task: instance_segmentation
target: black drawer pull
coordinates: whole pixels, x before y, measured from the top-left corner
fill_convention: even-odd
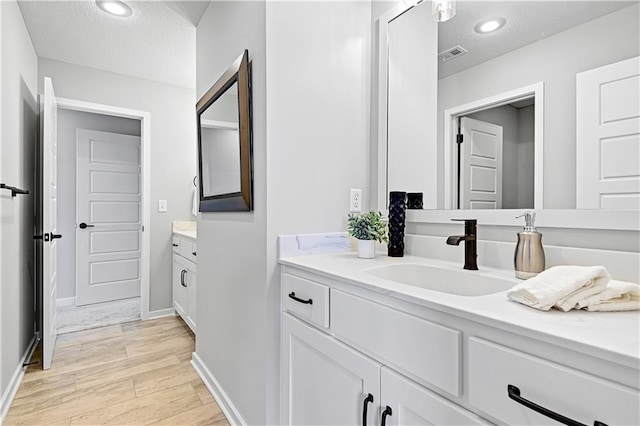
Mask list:
[[[172,244],[173,247],[177,247],[180,245],[173,243]]]
[[[509,398],[535,411],[556,421],[569,426],[587,426],[583,424],[567,417],[563,416],[537,404],[522,397],[520,393],[520,389],[514,385],[508,384],[507,390]],[[594,426],[607,426],[606,424],[598,421],[594,421]]]
[[[192,253],[193,256],[197,256],[196,252],[195,251],[193,252]]]
[[[382,414],[381,425],[382,426],[386,426],[386,417],[392,415],[392,411],[391,407],[387,406],[386,407]]]
[[[304,300],[299,298],[295,296],[295,292],[291,292],[288,296],[292,299],[300,303],[307,304],[311,304],[313,303],[312,299]]]
[[[368,403],[373,402],[374,400],[373,395],[369,393],[365,398],[363,402],[363,417],[362,424],[363,426],[367,426],[367,415]]]

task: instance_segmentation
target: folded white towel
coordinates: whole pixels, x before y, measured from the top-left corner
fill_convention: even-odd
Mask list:
[[[531,307],[542,310],[550,310],[558,301],[562,306],[566,302],[571,303],[576,295],[580,294],[580,300],[587,294],[591,295],[590,292],[580,293],[588,289],[602,289],[610,279],[610,275],[603,266],[575,266],[563,265],[553,267],[524,282],[513,287],[507,294],[508,298]]]
[[[581,308],[590,311],[617,311],[640,310],[640,286],[635,283],[613,280],[611,280],[601,292],[581,300],[577,303],[576,308]]]
[[[597,279],[590,282],[579,288],[570,294],[558,300],[554,305],[554,307],[565,312],[575,308],[577,309],[577,303],[591,296],[599,294],[607,287],[607,280],[603,279]]]
[[[194,185],[194,188],[192,192],[192,215],[196,217],[197,217],[198,213],[199,205],[199,192],[197,186]]]

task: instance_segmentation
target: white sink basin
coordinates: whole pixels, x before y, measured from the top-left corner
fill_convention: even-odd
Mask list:
[[[463,296],[481,296],[505,291],[514,286],[515,282],[501,277],[484,274],[479,271],[458,270],[441,267],[419,264],[397,264],[371,268],[363,271],[373,276],[408,285],[435,291]]]

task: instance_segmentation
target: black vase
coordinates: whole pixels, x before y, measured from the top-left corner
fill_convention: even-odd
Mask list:
[[[406,200],[406,193],[399,191],[390,191],[389,208],[389,231],[388,256],[393,257],[403,257],[404,253],[404,239]]]
[[[422,191],[417,193],[407,193],[407,204],[406,208],[409,209],[423,209],[423,195]]]

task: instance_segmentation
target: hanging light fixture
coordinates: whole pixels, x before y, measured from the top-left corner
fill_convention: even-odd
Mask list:
[[[437,22],[445,22],[451,19],[455,16],[456,11],[455,6],[456,0],[432,0],[432,15],[433,19]]]

